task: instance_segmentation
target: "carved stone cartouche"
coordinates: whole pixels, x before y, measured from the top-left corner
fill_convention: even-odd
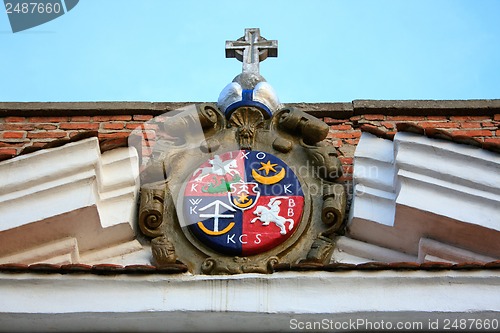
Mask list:
[[[196,114],[191,113],[175,115],[175,123],[185,131],[191,128],[189,124],[197,117],[205,119],[202,133],[193,134],[185,140],[175,140],[168,153],[161,155],[166,159],[161,162],[169,172],[164,181],[143,185],[140,212],[140,226],[144,234],[154,238],[152,249],[156,265],[164,265],[180,260],[188,265],[194,273],[215,274],[272,273],[274,264],[281,262],[296,262],[302,258],[302,262],[329,263],[334,246],[333,238],[342,226],[346,200],[343,186],[334,182],[342,172],[334,147],[325,146],[320,142],[327,134],[327,125],[303,112],[290,109],[279,111],[270,120],[264,117],[257,107],[242,107],[235,110],[228,121],[229,127],[225,128],[221,111],[206,107]],[[233,256],[212,251],[182,227],[179,216],[173,203],[187,202],[183,199],[182,184],[187,179],[196,179],[203,176],[197,170],[208,168],[208,173],[213,172],[216,162],[222,166],[229,162],[227,151],[250,150],[256,149],[252,156],[271,154],[276,154],[297,168],[305,165],[310,175],[302,175],[302,186],[306,193],[301,228],[288,241],[265,253],[249,256]],[[254,172],[262,167],[261,175],[273,178],[262,178],[265,183],[269,179],[278,181],[277,175],[280,168],[266,159],[254,161]],[[262,212],[273,209],[273,201],[268,198],[258,204],[263,207]],[[206,196],[205,202],[196,208],[196,212],[218,198]],[[314,187],[321,188],[319,192],[307,194]],[[203,214],[212,214],[213,208],[206,208]],[[273,224],[266,226],[259,222],[260,227],[272,229]],[[283,210],[281,214],[286,221],[288,211]],[[226,181],[231,181],[234,176],[226,176]],[[193,202],[199,199],[191,194]],[[190,207],[180,209],[185,213]],[[207,181],[214,177],[207,174]],[[205,117],[203,111],[208,112],[209,117]],[[200,190],[209,190],[200,185]],[[209,116],[212,111],[217,115]],[[243,241],[250,240],[244,236]]]

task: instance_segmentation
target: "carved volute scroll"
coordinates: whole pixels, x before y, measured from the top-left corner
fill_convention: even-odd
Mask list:
[[[346,209],[346,196],[344,187],[340,184],[325,184],[323,188],[323,195],[322,218],[323,223],[324,223],[330,227],[322,233],[325,236],[331,236],[338,231],[341,227],[343,222],[345,209]]]
[[[196,111],[191,110],[180,113],[172,117],[168,118],[168,121],[164,122],[164,131],[170,136],[178,140],[175,144],[182,145],[200,135],[210,136],[213,132],[214,133],[225,125],[224,119],[220,113],[216,109],[216,107],[210,104],[202,104],[197,106]],[[200,131],[200,126],[203,131]]]
[[[150,237],[156,237],[162,235],[163,232],[160,227],[163,223],[164,219],[163,213],[165,208],[165,193],[167,189],[164,183],[155,184],[151,184],[148,186],[143,186],[141,189],[141,193],[140,206],[141,208],[139,216],[139,225],[143,234]]]

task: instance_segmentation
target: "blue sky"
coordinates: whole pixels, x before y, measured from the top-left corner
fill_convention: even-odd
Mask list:
[[[75,8],[57,19],[26,31],[12,34],[5,11],[0,13],[0,101],[216,101],[221,89],[241,72],[241,62],[223,57],[225,41],[239,38],[247,27],[259,27],[264,38],[279,40],[278,58],[270,58],[261,64],[261,73],[274,87],[282,102],[346,102],[356,99],[500,99],[500,0],[405,0],[298,1],[282,0],[225,1],[111,0],[81,0]]]

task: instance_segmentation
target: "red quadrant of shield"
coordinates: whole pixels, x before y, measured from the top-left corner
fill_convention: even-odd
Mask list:
[[[272,197],[264,196],[266,197],[260,197],[254,209],[243,212],[243,222],[242,235],[247,235],[242,238],[242,255],[251,255],[263,252],[271,249],[281,244],[293,234],[298,227],[302,214],[305,199],[301,196],[290,196],[285,199],[279,199],[281,202],[279,215],[282,219],[271,218],[266,220],[266,214],[273,214],[268,206],[269,202]],[[257,215],[253,212],[262,210],[262,214]],[[259,206],[263,208],[258,210]]]

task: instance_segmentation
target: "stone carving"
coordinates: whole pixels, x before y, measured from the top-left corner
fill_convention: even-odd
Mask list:
[[[344,214],[346,207],[346,196],[344,187],[340,184],[329,184],[323,186],[323,196],[322,217],[322,221],[330,227],[327,230],[323,232],[323,235],[330,236],[335,233],[341,228],[344,218]]]
[[[292,109],[285,109],[280,112],[278,123],[279,128],[290,133],[300,135],[303,142],[307,145],[313,145],[325,139],[328,134],[329,128],[327,124],[316,118],[298,110]]]
[[[324,144],[329,128],[325,123],[301,111],[282,107],[272,90],[258,72],[258,62],[255,57],[249,60],[249,54],[259,52],[257,59],[263,60],[267,56],[258,47],[268,45],[255,28],[251,34],[248,30],[243,44],[233,43],[244,48],[241,59],[244,63],[243,71],[221,94],[218,105],[202,104],[167,118],[163,126],[168,135],[157,140],[158,151],[144,172],[140,213],[140,228],[146,236],[153,238],[153,251],[156,264],[161,265],[178,260],[187,265],[192,273],[216,274],[271,273],[276,263],[295,263],[300,261],[326,263],[331,259],[336,234],[343,225],[346,199],[343,186],[334,182],[342,173],[335,149]]]
[[[204,133],[208,134],[212,131],[219,129],[220,123],[220,118],[213,105],[203,104],[196,109],[196,112],[189,110],[186,112],[182,112],[170,118],[164,125],[165,132],[169,134],[172,137],[178,140],[177,145],[181,145],[187,141],[193,136],[199,135]],[[204,132],[201,132],[197,129],[201,126]]]
[[[268,258],[264,261],[255,262],[245,257],[233,257],[231,261],[223,260],[216,258],[208,258],[203,262],[202,267],[202,272],[206,274],[218,274],[227,275],[231,274],[254,273],[262,273],[264,274],[273,272],[273,266],[279,262],[278,257],[272,257]]]
[[[161,237],[158,237],[153,239],[151,243],[152,247],[152,251],[154,262],[156,265],[160,267],[165,265],[177,263],[176,262],[175,246],[164,236]]]
[[[308,253],[307,254],[306,259],[301,262],[306,263],[313,263],[326,264],[329,262],[334,250],[334,245],[333,240],[327,237],[322,236],[318,236],[314,241]]]
[[[250,107],[241,107],[232,113],[230,119],[230,126],[237,128],[237,132],[236,136],[241,149],[246,149],[251,150],[254,142],[255,133],[258,128],[262,128],[264,119],[264,117],[258,109]]]
[[[201,127],[202,133],[190,133],[188,138],[177,139],[170,134],[170,142],[161,162],[151,162],[150,168],[160,165],[165,171],[163,181],[143,184],[141,191],[140,224],[142,232],[149,237],[167,237],[175,248],[177,259],[188,265],[193,273],[218,274],[231,274],[252,272],[272,273],[269,263],[306,261],[320,263],[329,262],[334,246],[334,238],[343,225],[346,200],[343,186],[334,182],[341,174],[339,162],[331,148],[323,146],[317,133],[323,126],[321,122],[300,111],[287,109],[278,111],[267,120],[260,109],[246,106],[236,109],[227,122],[220,110],[212,106],[208,109],[216,113],[210,126]],[[173,262],[166,259],[166,249],[155,244],[153,248],[155,261],[159,263]],[[177,114],[175,121],[186,126],[195,114],[201,113],[199,105],[196,112],[188,111],[187,115]],[[244,136],[245,130],[252,135]]]
[[[293,147],[293,142],[289,140],[282,137],[276,137],[273,143],[273,148],[278,151],[282,153],[287,153],[291,151]]]
[[[163,223],[163,213],[164,209],[166,186],[162,183],[158,184],[141,187],[141,193],[140,206],[141,208],[139,216],[139,225],[142,232],[145,236],[156,237],[162,235],[162,231],[160,227]]]
[[[343,175],[342,168],[339,158],[336,158],[337,154],[335,147],[329,146],[314,146],[316,147],[309,146],[308,149],[309,154],[309,158],[315,171],[317,176],[329,181],[333,181]]]

